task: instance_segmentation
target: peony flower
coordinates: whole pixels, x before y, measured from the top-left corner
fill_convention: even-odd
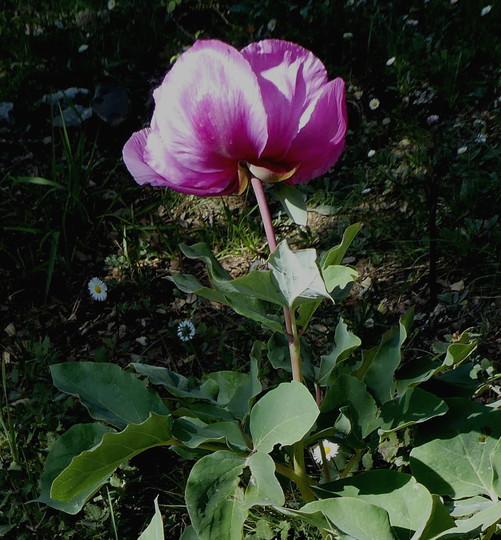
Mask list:
[[[212,196],[243,192],[252,174],[267,183],[282,181],[292,184],[304,183],[326,172],[337,160],[343,149],[346,126],[346,112],[344,82],[339,77],[329,82],[324,65],[309,51],[293,43],[272,39],[250,44],[241,51],[217,40],[200,40],[179,58],[154,93],[155,107],[150,127],[133,134],[124,147],[123,157],[127,167],[138,183],[169,187],[179,192],[201,196]]]
[[[339,450],[339,445],[335,443],[331,442],[327,440],[323,440],[321,444],[323,447],[327,461],[331,460],[338,454]],[[314,460],[317,464],[322,465],[322,456],[320,444],[313,449],[312,455]]]
[[[180,322],[177,328],[177,334],[180,340],[185,342],[190,340],[194,337],[195,333],[195,328],[193,324],[190,320],[185,320]]]
[[[107,287],[105,283],[101,279],[94,277],[89,281],[88,286],[89,292],[93,299],[98,301],[102,301],[106,300],[107,296]]]

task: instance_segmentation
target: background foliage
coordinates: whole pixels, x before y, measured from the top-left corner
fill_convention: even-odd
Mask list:
[[[148,520],[156,493],[173,538],[184,528],[181,494],[185,479],[183,458],[155,448],[117,472],[109,485],[77,516],[65,516],[30,501],[38,496],[38,482],[48,447],[70,424],[87,419],[76,403],[53,388],[48,366],[66,360],[110,361],[124,366],[133,361],[166,365],[187,376],[246,365],[255,327],[227,312],[176,291],[164,277],[183,268],[205,280],[203,266],[183,258],[177,244],[205,241],[214,248],[235,277],[267,256],[252,197],[197,200],[171,192],[137,187],[121,163],[121,148],[130,134],[148,122],[152,109],[151,94],[177,55],[199,38],[218,38],[240,47],[252,41],[272,37],[294,41],[312,50],[327,65],[330,75],[345,77],[348,87],[349,132],[346,151],[333,172],[303,188],[309,211],[309,227],[294,228],[277,204],[274,208],[278,234],[291,234],[296,246],[313,245],[320,250],[335,243],[347,224],[363,220],[364,227],[349,252],[362,277],[343,314],[358,334],[373,344],[410,304],[415,304],[420,331],[410,339],[409,349],[429,349],[430,340],[471,327],[482,337],[474,373],[487,381],[499,357],[499,179],[500,45],[495,29],[499,24],[499,5],[482,15],[484,3],[476,0],[391,2],[361,1],[169,1],[7,1],[0,17],[1,174],[0,181],[1,340],[4,365],[0,443],[0,533],[9,538],[101,538],[137,536]],[[319,346],[333,334],[339,312],[325,309],[314,326]],[[111,292],[104,304],[91,301],[85,286],[94,274],[106,278]],[[192,318],[197,332],[193,342],[180,342],[176,334],[178,322]],[[293,537],[280,516],[275,516],[276,534]],[[264,539],[268,533],[258,512],[254,515],[255,528]],[[372,98],[380,102],[376,109],[369,107]]]

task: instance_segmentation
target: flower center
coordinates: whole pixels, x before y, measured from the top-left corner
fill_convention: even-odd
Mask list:
[[[100,286],[99,285],[95,285],[94,287],[94,291],[98,294],[100,294],[102,291]]]

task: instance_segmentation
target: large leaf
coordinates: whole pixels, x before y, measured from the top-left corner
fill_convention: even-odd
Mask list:
[[[407,330],[410,325],[413,314],[413,310],[409,310],[409,312],[401,319],[397,328],[392,328],[384,334],[380,344],[366,351],[363,351],[363,361],[362,365],[354,374],[362,380],[372,391],[381,404],[391,400],[394,396],[394,374],[401,361],[402,356],[401,347],[407,336]]]
[[[433,394],[420,389],[410,387],[404,395],[391,401],[385,403],[381,410],[381,430],[386,433],[400,429],[418,423],[424,422],[434,417],[443,415],[447,412],[448,408],[445,402]]]
[[[175,283],[178,288],[184,292],[193,294],[231,307],[237,313],[245,317],[267,326],[275,331],[284,332],[283,328],[277,317],[272,314],[266,302],[245,294],[238,292],[232,293],[206,287],[198,280],[194,276],[178,274],[168,278]],[[254,278],[257,289],[262,291],[259,278]],[[263,274],[260,272],[254,272],[251,274]]]
[[[425,382],[435,375],[441,373],[457,368],[460,365],[475,351],[477,344],[475,340],[471,339],[469,332],[465,331],[461,335],[455,342],[446,346],[444,358],[439,362],[440,354],[433,358],[422,358],[418,361],[414,362],[409,362],[399,369],[396,375],[395,387],[398,395],[402,395],[409,388]]]
[[[435,493],[458,498],[485,495],[496,501],[501,495],[501,411],[494,410],[479,403],[457,398],[446,400],[450,410],[446,415],[426,423],[426,428],[419,431],[415,446],[411,453],[411,468],[416,478]]]
[[[105,363],[79,362],[57,364],[50,366],[51,373],[55,386],[63,392],[78,396],[93,418],[107,422],[119,428],[123,428],[130,423],[138,424],[144,422],[152,411],[161,415],[170,413],[158,394],[146,387],[145,383],[136,378],[133,374],[124,371],[117,365]]]
[[[450,528],[434,537],[433,540],[453,540],[451,539],[461,540],[479,538],[481,531],[485,531],[494,524],[501,522],[501,503],[499,503],[484,509],[470,517],[462,520],[457,520],[454,527]],[[496,534],[490,538],[496,538]]]
[[[148,526],[139,537],[138,540],[164,540],[164,535],[163,522],[162,518],[158,504],[158,495],[154,501],[155,511],[154,515]]]
[[[293,309],[305,302],[316,302],[322,298],[331,298],[327,291],[323,280],[316,262],[316,251],[313,249],[306,249],[293,252],[284,240],[277,247],[274,252],[270,255],[268,263],[273,274],[273,277],[286,301],[286,307]]]
[[[56,477],[70,464],[73,457],[80,454],[84,451],[92,448],[100,443],[105,433],[113,432],[112,428],[99,423],[79,424],[73,426],[58,439],[54,443],[47,457],[42,475],[40,479],[40,497],[35,501],[44,503],[52,507],[70,514],[75,514],[80,511],[87,499],[101,487],[106,480],[99,479],[85,490],[66,502],[61,502],[50,497],[51,486]]]
[[[279,182],[275,187],[273,193],[282,204],[287,214],[294,223],[298,225],[305,226],[307,223],[307,209],[303,194],[301,192],[298,188],[284,182]]]
[[[324,281],[326,289],[330,294],[337,288],[344,290],[349,284],[354,282],[358,277],[358,272],[350,267],[339,265],[331,265],[322,271],[322,277]]]
[[[349,421],[351,425],[352,434],[360,441],[366,437],[379,427],[380,423],[378,407],[373,398],[367,390],[366,386],[359,380],[354,377],[347,375],[341,375],[333,382],[322,401],[319,422],[319,427],[328,427],[333,426],[338,415],[332,413],[339,410]]]
[[[302,507],[300,511],[301,515],[321,512],[333,526],[328,529],[332,532],[347,535],[354,540],[397,540],[390,523],[388,513],[382,508],[355,497],[339,497],[310,502]]]
[[[243,503],[244,497],[243,489],[239,485],[239,478],[245,466],[246,459],[228,451],[222,450],[206,456],[199,460],[192,469],[188,478],[185,495],[188,512],[194,529],[200,540],[240,539],[242,535],[242,529],[247,513]]]
[[[254,449],[261,452],[270,453],[277,443],[283,446],[293,444],[298,441],[310,430],[318,415],[319,411],[314,399],[306,387],[299,382],[294,381],[287,383],[283,383],[269,392],[257,402],[251,411],[250,418],[250,428]]]
[[[98,445],[75,456],[70,463],[55,479],[52,485],[50,496],[60,501],[69,502],[100,483],[104,483],[117,467],[139,453],[150,448],[171,443],[171,431],[172,419],[168,416],[161,416],[154,413],[142,424],[131,424],[125,429],[118,433],[106,433]]]
[[[236,300],[237,296],[246,297],[255,298],[277,304],[283,307],[286,305],[284,296],[274,280],[270,271],[258,272],[252,272],[239,278],[232,279],[213,254],[205,243],[199,243],[192,246],[181,244],[180,248],[187,257],[194,259],[200,259],[206,264],[210,280],[213,286],[224,294],[229,295]]]
[[[434,502],[431,493],[422,485],[417,483],[413,476],[392,470],[375,470],[362,473],[358,475],[319,486],[313,489],[321,498],[329,498],[334,495],[344,497],[355,497],[385,510],[388,514],[390,523],[396,536],[400,540],[418,539],[425,540],[430,538],[431,531],[423,536],[423,532],[428,528],[433,513],[438,511],[436,505],[441,503]],[[433,535],[453,525],[453,519],[449,517],[443,521],[442,528],[438,531],[433,527]]]
[[[251,358],[251,374],[245,374],[232,371],[222,371],[209,374],[200,386],[192,380],[162,367],[145,365],[140,363],[133,363],[134,368],[140,373],[144,375],[154,384],[162,385],[175,396],[203,400],[227,409],[234,418],[242,419],[249,411],[249,403],[261,390],[261,385],[257,376],[257,362],[256,358]]]
[[[177,373],[162,367],[156,366],[152,366],[140,363],[132,363],[133,367],[140,373],[148,378],[154,384],[163,386],[171,393],[176,396],[210,401],[215,402],[218,390],[218,386],[214,381],[210,380],[205,384],[199,385],[192,380],[185,377]]]
[[[350,225],[345,231],[341,243],[321,255],[320,262],[320,267],[322,271],[332,265],[340,265],[345,255],[347,250],[355,237],[361,229],[362,224],[359,223]]]
[[[240,451],[244,451],[248,450],[246,441],[243,436],[237,424],[230,422],[219,422],[207,424],[195,418],[179,418],[174,420],[172,431],[173,436],[189,448],[196,448],[205,443],[212,442],[222,442]]]
[[[247,458],[246,465],[250,468],[251,474],[250,481],[245,493],[245,502],[246,506],[261,505],[275,505],[282,506],[285,502],[285,497],[280,484],[275,475],[275,463],[269,454],[258,452],[254,452]]]
[[[318,383],[323,386],[330,384],[334,381],[329,379],[332,372],[336,365],[348,358],[352,351],[361,345],[361,340],[351,332],[349,332],[347,326],[341,317],[336,327],[335,334],[335,347],[329,355],[323,356],[321,358],[320,370],[317,377]]]

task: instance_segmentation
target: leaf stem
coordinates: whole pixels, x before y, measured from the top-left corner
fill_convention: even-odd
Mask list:
[[[305,502],[310,502],[316,500],[316,497],[310,486],[307,478],[298,475],[295,471],[288,467],[279,463],[275,463],[277,473],[293,481],[298,487]]]
[[[363,450],[359,449],[357,449],[355,453],[347,464],[343,471],[340,473],[339,477],[342,478],[346,478],[349,473],[353,467],[359,460],[363,454]]]

